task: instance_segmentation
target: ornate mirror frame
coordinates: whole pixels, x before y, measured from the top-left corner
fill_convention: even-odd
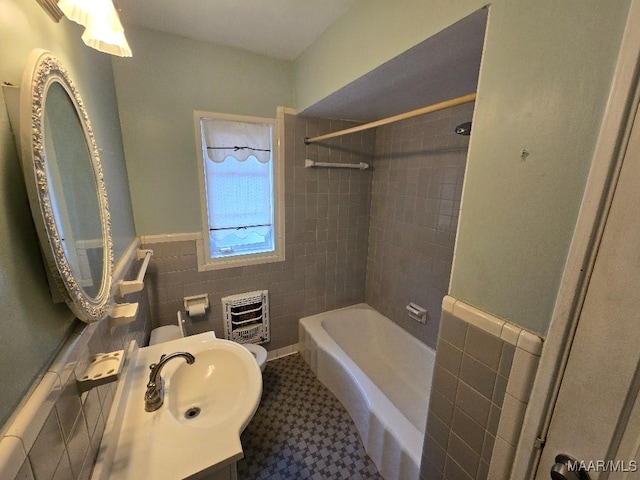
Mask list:
[[[79,93],[69,73],[59,60],[49,52],[42,50],[34,50],[29,57],[23,77],[20,96],[20,132],[23,170],[32,213],[46,266],[54,283],[62,296],[69,307],[78,318],[86,323],[96,322],[106,317],[110,296],[113,265],[113,245],[108,201],[99,154],[90,121]],[[95,297],[88,295],[75,277],[64,248],[54,214],[50,192],[52,186],[47,176],[47,158],[44,141],[44,122],[46,98],[50,86],[57,82],[65,91],[74,105],[79,120],[82,125],[95,179],[95,185],[98,203],[102,233],[103,264],[100,288]]]

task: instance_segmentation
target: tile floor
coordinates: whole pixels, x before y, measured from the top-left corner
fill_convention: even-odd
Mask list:
[[[302,479],[323,480],[341,479],[360,480],[370,479],[382,480],[372,460],[367,456],[355,426],[345,409],[333,394],[321,384],[298,353],[268,362],[263,375],[263,394],[261,403],[254,417],[241,436],[245,457],[238,462],[238,480],[298,480]]]

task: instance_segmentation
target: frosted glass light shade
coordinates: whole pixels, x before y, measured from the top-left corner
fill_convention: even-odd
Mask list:
[[[106,24],[100,20],[99,22],[90,22],[86,28],[81,38],[86,45],[105,53],[122,57],[132,57],[132,52],[125,37],[123,29],[117,30],[113,29],[111,25]]]
[[[130,57],[132,53],[125,36],[124,31],[116,10],[111,0],[59,0],[58,6],[69,19],[86,27],[82,37],[83,41],[87,45],[100,51],[114,55]]]
[[[59,0],[58,6],[67,18],[86,27],[92,14],[92,9],[96,7],[92,2],[82,2],[82,0]]]

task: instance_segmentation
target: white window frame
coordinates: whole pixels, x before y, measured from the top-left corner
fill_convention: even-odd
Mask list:
[[[276,119],[202,111],[198,110],[194,111],[194,120],[201,206],[202,229],[197,242],[198,271],[206,271],[276,262],[285,260],[285,244],[284,167],[284,108],[278,106]],[[252,123],[268,123],[272,125],[272,143],[273,147],[272,158],[273,165],[274,221],[275,249],[271,252],[237,255],[220,258],[212,258],[209,239],[208,208],[206,190],[205,165],[205,159],[201,134],[201,118],[210,118]]]

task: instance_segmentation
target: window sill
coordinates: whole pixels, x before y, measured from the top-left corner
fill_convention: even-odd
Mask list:
[[[278,251],[266,253],[250,254],[233,256],[226,258],[219,258],[215,259],[211,258],[205,253],[204,242],[202,238],[197,238],[197,252],[198,272],[226,269],[230,268],[255,265],[285,261],[284,251]]]

